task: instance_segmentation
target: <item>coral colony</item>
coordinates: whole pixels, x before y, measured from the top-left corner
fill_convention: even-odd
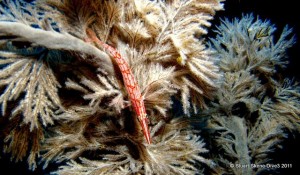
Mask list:
[[[241,19],[225,20],[216,29],[217,37],[209,39],[206,35],[211,26],[210,22],[217,11],[222,10],[224,2],[220,0],[38,0],[31,2],[20,0],[0,2],[0,106],[1,111],[0,124],[1,155],[10,156],[13,162],[23,161],[33,173],[37,168],[58,167],[50,170],[52,174],[174,174],[256,174],[272,170],[276,172],[278,168],[269,156],[287,137],[287,131],[299,132],[300,97],[299,86],[290,80],[277,75],[287,66],[286,51],[295,41],[290,28],[284,28],[280,37],[274,38],[275,27],[268,21],[264,21],[245,14]]]

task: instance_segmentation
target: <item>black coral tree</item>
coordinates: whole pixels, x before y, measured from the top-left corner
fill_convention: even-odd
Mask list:
[[[200,174],[211,172],[218,174],[256,174],[268,171],[262,167],[252,168],[241,168],[228,165],[263,165],[273,161],[268,157],[287,138],[287,131],[299,133],[300,96],[298,85],[277,75],[287,65],[286,50],[296,41],[291,35],[291,30],[286,27],[277,40],[273,35],[276,29],[268,21],[254,20],[251,15],[245,16],[240,20],[225,20],[217,29],[218,36],[209,43],[205,38],[211,20],[217,11],[223,9],[222,0],[37,0],[29,3],[22,0],[11,1],[5,0],[0,2],[0,103],[1,107],[0,128],[1,147],[15,162],[27,159],[29,169],[55,167],[54,174]],[[98,39],[118,50],[129,66],[141,90],[148,117],[152,144],[147,144],[133,108],[122,77],[122,73],[113,57],[106,50],[93,42],[86,31],[93,31]],[[201,132],[196,129],[205,125],[208,129]],[[208,116],[206,120],[194,119],[201,116]],[[208,137],[200,137],[206,131],[210,132]]]
[[[13,2],[8,0],[1,3],[0,33],[1,41],[0,64],[1,92],[0,103],[2,107],[1,127],[4,151],[11,153],[16,161],[27,159],[31,169],[36,169],[38,159],[44,167],[54,163],[61,164],[56,173],[61,174],[181,174],[190,174],[201,173],[204,166],[213,167],[214,163],[202,156],[208,152],[204,143],[186,119],[176,117],[172,113],[173,100],[180,102],[184,115],[189,116],[200,108],[207,108],[207,99],[211,99],[217,87],[215,82],[219,77],[218,67],[214,63],[212,53],[205,45],[203,37],[215,12],[223,8],[220,0],[206,0],[202,1],[190,0],[161,1],[135,0],[106,1],[98,0],[51,0],[27,2],[20,0]],[[114,47],[128,63],[141,89],[150,123],[149,124],[153,143],[149,145],[145,141],[128,97],[120,71],[108,53],[90,41],[86,32],[92,29],[100,40]],[[22,147],[18,146],[22,141]]]
[[[211,47],[215,49],[216,55],[219,59],[220,70],[224,73],[217,96],[217,103],[214,103],[210,113],[209,127],[214,131],[213,136],[215,145],[223,154],[217,155],[216,159],[221,168],[221,173],[240,174],[258,174],[276,170],[279,166],[270,159],[270,154],[279,148],[282,141],[286,138],[289,131],[298,133],[300,128],[299,92],[299,88],[289,80],[277,76],[280,70],[284,69],[287,63],[286,56],[286,50],[291,47],[295,40],[291,33],[291,29],[285,27],[276,41],[274,36],[275,28],[269,21],[255,20],[252,15],[247,15],[240,19],[234,19],[232,22],[227,19],[218,27],[216,39],[212,39]],[[273,165],[278,167],[269,167]]]

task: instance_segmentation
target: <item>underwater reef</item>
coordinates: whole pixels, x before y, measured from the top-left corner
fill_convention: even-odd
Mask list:
[[[225,10],[227,1],[221,0],[38,0],[32,1],[14,0],[2,0],[0,4],[0,131],[0,163],[10,161],[11,166],[22,166],[30,174],[60,174],[64,175],[101,174],[177,174],[189,175],[194,174],[279,174],[297,168],[295,162],[286,158],[280,161],[286,147],[297,143],[300,131],[300,88],[297,78],[285,73],[290,67],[289,50],[296,44],[296,37],[292,28],[287,25],[277,29],[273,23],[252,13],[244,14],[232,19],[218,17]]]

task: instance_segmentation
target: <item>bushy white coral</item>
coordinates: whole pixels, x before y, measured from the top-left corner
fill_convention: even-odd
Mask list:
[[[257,174],[269,171],[266,167],[253,168],[250,164],[259,165],[263,165],[273,162],[269,157],[272,152],[278,148],[280,144],[288,136],[285,132],[286,129],[293,131],[299,132],[300,111],[299,106],[300,95],[299,88],[285,80],[278,79],[275,75],[277,73],[275,66],[282,67],[286,66],[286,51],[294,42],[294,38],[290,35],[292,30],[285,27],[277,42],[274,38],[275,27],[271,25],[269,21],[254,20],[253,15],[246,15],[241,18],[230,21],[226,18],[217,29],[218,34],[216,39],[212,39],[212,46],[215,50],[216,54],[220,59],[219,64],[223,73],[223,77],[217,97],[218,99],[210,113],[212,117],[209,121],[209,127],[213,130],[216,137],[216,146],[225,152],[216,156],[218,164],[222,167],[224,172],[236,174]],[[243,169],[236,166],[227,166],[230,164],[237,165],[246,165]],[[274,167],[273,171],[277,171]]]

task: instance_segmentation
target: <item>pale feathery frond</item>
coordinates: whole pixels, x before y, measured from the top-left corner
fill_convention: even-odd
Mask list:
[[[87,28],[92,26],[96,30],[99,35],[99,37],[102,41],[106,42],[110,36],[112,28],[116,25],[119,20],[120,15],[120,11],[122,2],[95,0],[46,0],[38,3],[39,7],[47,11],[46,16],[55,20],[62,29],[71,34],[77,37],[82,38],[86,37],[85,34]]]
[[[273,117],[271,113],[263,111],[259,111],[261,116],[259,119],[250,131],[249,134],[249,146],[251,150],[250,155],[256,164],[264,164],[268,163],[271,159],[268,157],[270,153],[274,152],[276,148],[280,147],[281,142],[285,139],[287,138],[287,134],[282,130],[284,130],[284,126],[279,124],[277,120]],[[261,171],[264,169],[261,169],[257,171]]]
[[[105,42],[106,41],[110,38],[114,29],[119,24],[120,19],[123,15],[122,13],[121,15],[122,8],[123,10],[122,6],[128,4],[128,3],[122,1],[118,3],[115,1],[94,1],[96,14],[94,23],[93,27],[94,27],[96,31],[98,31],[101,40]],[[116,34],[118,35],[118,31]]]
[[[296,87],[289,85],[284,85],[281,87],[277,87],[277,91],[274,96],[268,97],[266,90],[254,76],[245,71],[229,72],[224,73],[224,79],[218,94],[218,102],[215,106],[216,110],[212,110],[212,117],[209,121],[209,128],[211,128],[216,136],[217,147],[221,147],[224,152],[222,160],[219,156],[217,163],[229,173],[240,174],[257,174],[268,170],[267,168],[261,167],[254,169],[250,167],[240,168],[235,166],[228,168],[228,164],[250,165],[254,163],[258,165],[270,163],[273,161],[268,156],[281,147],[280,144],[287,138],[287,134],[283,131],[287,129],[292,130],[299,130],[299,111],[297,107],[299,103],[299,93]],[[274,167],[273,171],[277,171]]]
[[[148,40],[152,39],[152,35],[150,34],[148,30],[145,26],[144,22],[140,19],[134,19],[132,20],[127,22],[119,23],[117,26],[120,32],[121,33],[125,36],[124,37],[128,38],[129,42],[131,46],[140,47],[142,46],[142,42],[150,42],[146,40]]]
[[[175,95],[178,91],[179,87],[172,83],[172,79],[175,77],[174,68],[170,67],[168,68],[164,68],[158,64],[151,64],[146,66],[137,66],[134,70],[139,80],[143,80],[142,82],[138,82],[143,90],[142,94],[145,100],[145,104],[150,117],[155,117],[155,110],[161,115],[165,117],[167,116],[167,111],[171,109],[172,101],[171,97]]]
[[[206,98],[211,98],[212,93],[217,86],[214,81],[219,78],[218,67],[214,63],[215,60],[211,56],[211,51],[204,46],[202,37],[207,33],[205,28],[210,26],[209,22],[216,11],[222,9],[222,4],[218,1],[211,1],[201,2],[190,0],[185,1],[173,1],[165,3],[161,1],[157,3],[144,1],[145,3],[135,1],[137,9],[148,25],[155,24],[155,29],[159,33],[155,35],[155,47],[148,47],[150,48],[147,54],[152,58],[152,61],[158,61],[165,65],[176,65],[176,70],[179,72],[187,72],[183,74],[180,73],[174,82],[177,86],[185,86],[181,92],[181,96],[183,107],[186,114],[190,113],[189,111],[193,105],[189,105],[188,100],[196,95],[198,97],[191,100],[197,106],[203,108],[206,106],[203,99]],[[157,16],[157,17],[155,22],[151,21],[152,16]],[[156,56],[153,58],[153,53]],[[183,84],[188,82],[189,84]]]
[[[97,17],[93,14],[96,10],[94,7],[94,1],[86,0],[46,0],[41,2],[37,1],[37,8],[44,12],[44,15],[46,18],[55,19],[55,22],[59,29],[63,31],[79,38],[83,38],[87,36],[85,36],[85,32],[86,28],[94,22]]]
[[[22,114],[23,118],[23,122],[30,125],[31,131],[38,126],[40,120],[45,127],[49,124],[53,124],[53,119],[55,115],[55,110],[61,108],[60,99],[57,91],[60,86],[55,77],[52,70],[47,62],[43,57],[43,55],[48,53],[41,53],[41,58],[28,57],[12,53],[5,52],[1,52],[1,57],[0,63],[2,68],[0,71],[1,87],[4,87],[0,98],[0,102],[2,105],[2,115],[5,116],[9,115],[12,118]],[[17,102],[19,103],[12,108],[10,102]],[[9,109],[7,112],[7,106],[9,104]]]
[[[162,8],[161,7],[162,1],[156,1],[140,0],[134,0],[134,6],[137,13],[140,18],[143,19],[144,22],[148,29],[148,32],[153,36],[157,36],[162,29],[163,25],[168,22],[166,18],[161,18],[161,15],[165,13],[164,9]]]
[[[291,29],[285,27],[277,41],[274,41],[274,33],[277,29],[267,21],[263,21],[258,18],[255,22],[253,15],[245,15],[241,20],[235,19],[231,22],[226,18],[221,25],[217,27],[217,33],[219,34],[216,38],[212,40],[213,47],[217,50],[217,54],[220,59],[220,69],[223,71],[236,71],[243,70],[252,71],[259,75],[269,76],[274,74],[276,70],[274,68],[275,65],[282,67],[285,67],[286,63],[286,49],[290,48],[296,40],[291,34]]]
[[[229,160],[235,160],[235,162],[229,162],[235,164],[239,164],[244,165],[251,164],[251,158],[249,155],[250,150],[248,146],[248,142],[247,127],[245,127],[245,120],[236,116],[230,116],[230,120],[227,120],[226,116],[217,115],[213,115],[210,121],[209,125],[214,131],[219,133],[219,135],[216,139],[216,141],[223,152],[223,156],[229,157]],[[227,170],[235,172],[235,174],[251,174],[252,171],[250,167],[242,168],[230,167],[226,167]],[[228,163],[226,158],[224,162],[223,159],[217,159],[220,161],[219,164],[223,163]],[[224,164],[227,165],[229,164]]]
[[[269,112],[274,119],[277,120],[277,124],[280,125],[286,129],[300,131],[300,90],[296,83],[292,84],[291,80],[286,79],[284,83],[280,86],[276,88],[276,91],[273,97],[264,99],[264,100],[261,107],[265,112]]]
[[[226,111],[226,110],[230,111],[234,105],[240,103],[238,102],[242,102],[249,105],[246,105],[249,107],[258,103],[251,100],[252,97],[255,98],[255,95],[259,95],[261,93],[261,89],[259,86],[259,82],[255,76],[251,75],[249,72],[245,71],[242,71],[238,72],[230,73],[232,72],[226,72],[224,73],[222,81],[223,81],[217,94],[219,101],[220,106]],[[255,104],[250,104],[253,102]]]
[[[110,107],[119,113],[120,113],[123,108],[125,108],[126,102],[126,101],[118,83],[119,83],[114,77],[110,76],[106,76],[106,77],[99,74],[97,76],[98,81],[94,81],[88,78],[83,76],[79,77],[79,83],[77,83],[69,79],[67,80],[66,84],[66,88],[75,90],[79,91],[83,93],[82,98],[88,101],[89,101],[89,106],[93,108],[95,112],[96,111],[102,109],[102,110],[106,108]]]
[[[206,34],[206,30],[202,28],[202,26],[209,27],[210,23],[208,21],[212,19],[212,17],[216,11],[222,9],[222,4],[218,1],[213,1],[201,2],[190,0],[168,2],[158,1],[157,3],[144,0],[141,2],[135,1],[137,10],[145,17],[146,21],[156,19],[154,18],[148,18],[145,16],[150,15],[150,16],[157,15],[158,17],[155,23],[161,21],[161,25],[157,25],[154,27],[159,28],[157,37],[155,37],[157,43],[153,49],[155,49],[157,54],[156,58],[169,63],[169,59],[163,60],[159,58],[165,54],[160,51],[160,47],[162,47],[169,42],[173,45],[168,48],[174,53],[170,57],[174,62],[180,65],[185,65],[191,57],[201,58],[201,53],[203,46],[200,41],[198,37],[202,36]],[[179,61],[175,60],[180,56],[181,57]],[[204,56],[206,55],[204,51]],[[153,22],[149,22],[150,24]]]
[[[155,125],[151,133],[156,141],[150,145],[141,144],[134,138],[125,134],[119,135],[120,139],[125,139],[123,144],[119,142],[112,147],[106,147],[105,144],[110,144],[114,143],[114,136],[109,136],[108,133],[114,134],[116,130],[112,132],[108,131],[114,128],[112,122],[99,124],[102,126],[97,126],[95,131],[88,130],[88,134],[92,134],[90,139],[98,142],[97,146],[93,148],[88,148],[89,152],[95,151],[101,154],[96,155],[97,158],[92,160],[84,157],[84,155],[80,156],[81,148],[74,145],[67,146],[64,150],[70,152],[61,155],[61,157],[68,156],[69,163],[60,167],[60,169],[54,173],[61,174],[66,174],[70,173],[79,174],[123,174],[120,172],[150,174],[193,174],[201,171],[196,165],[200,163],[211,167],[215,166],[213,162],[201,156],[201,154],[208,152],[204,147],[204,143],[200,140],[199,136],[194,135],[192,131],[186,127],[186,123],[176,119],[168,123],[160,122]],[[59,133],[60,136],[55,137],[56,139],[48,140],[53,144],[47,144],[48,149],[55,150],[54,146],[59,142],[62,142],[67,139],[71,139],[71,135],[78,135],[73,133],[74,134]],[[52,154],[57,154],[57,151],[48,150]],[[72,132],[81,133],[83,131],[74,130]],[[80,122],[77,124],[83,124],[83,126],[89,126]],[[79,143],[76,145],[81,145],[84,143]],[[75,139],[82,142],[86,141]],[[71,155],[78,155],[75,157],[69,155]],[[85,128],[89,130],[93,128]],[[91,146],[91,144],[85,146]],[[63,149],[63,147],[58,148]]]
[[[192,1],[174,1],[170,2],[139,0],[135,0],[135,6],[140,18],[144,19],[144,26],[148,28],[149,34],[153,35],[154,41],[149,39],[150,46],[143,45],[144,56],[143,61],[159,62],[165,66],[175,66],[175,71],[177,75],[173,82],[177,86],[184,86],[181,91],[181,97],[184,110],[185,114],[190,114],[190,110],[193,106],[196,113],[198,107],[205,108],[205,98],[211,98],[213,92],[217,86],[215,82],[219,77],[218,68],[214,63],[211,51],[204,46],[202,37],[207,33],[205,27],[209,27],[210,25],[209,21],[217,10],[222,8],[220,1],[208,1],[204,2]],[[193,105],[189,105],[190,99],[193,103]]]
[[[67,160],[72,159],[76,159],[86,151],[91,151],[103,148],[103,145],[93,138],[86,137],[85,133],[89,126],[86,121],[83,120],[88,118],[83,116],[78,116],[77,120],[82,122],[74,122],[70,124],[70,121],[67,125],[63,124],[60,128],[56,127],[55,134],[58,136],[54,136],[47,138],[43,144],[42,149],[44,153],[42,157],[44,161],[44,168],[48,166],[48,164],[55,160],[56,163],[60,163]],[[73,112],[69,114],[73,113],[72,118],[77,114]],[[72,150],[66,150],[70,148]]]
[[[94,93],[84,95],[83,98],[89,100],[91,100],[90,105],[93,106],[99,105],[103,99],[103,98],[112,96],[116,96],[120,94],[120,90],[116,89],[105,77],[98,75],[99,83],[96,83],[90,80],[86,79],[82,79],[81,82],[84,85],[91,89]]]
[[[155,111],[159,112],[162,116],[166,116],[166,112],[171,108],[172,102],[171,97],[175,95],[181,89],[177,85],[173,83],[174,79],[177,75],[175,71],[175,67],[164,67],[160,64],[156,63],[142,64],[145,58],[145,53],[140,53],[136,50],[132,48],[129,51],[127,47],[124,43],[119,43],[118,46],[123,57],[129,59],[127,60],[131,65],[131,69],[137,80],[141,90],[145,103],[147,110],[149,113],[150,118],[154,117]]]
[[[252,15],[247,15],[240,19],[235,19],[232,21],[225,19],[217,29],[218,36],[212,40],[210,47],[214,50],[219,61],[220,69],[224,74],[220,82],[220,88],[217,93],[217,101],[213,104],[214,108],[210,110],[212,116],[209,122],[209,126],[213,131],[213,135],[216,136],[216,148],[220,148],[224,153],[216,156],[217,163],[225,171],[222,173],[241,174],[260,174],[271,171],[266,167],[250,167],[253,165],[264,165],[273,163],[270,155],[281,148],[281,143],[287,139],[287,130],[294,131],[299,131],[299,88],[287,82],[282,83],[281,79],[276,79],[275,73],[278,73],[275,66],[284,67],[287,62],[285,59],[286,51],[294,42],[294,38],[290,37],[291,31],[286,27],[277,41],[274,40],[274,35],[275,27],[268,21],[263,22],[258,18],[255,22]],[[247,165],[244,167],[233,166],[227,167],[230,163],[234,165]],[[276,172],[277,168],[273,168],[271,172]]]
[[[210,126],[219,136],[215,139],[221,149],[223,158],[218,158],[218,164],[222,166],[223,165],[225,166],[223,170],[227,173],[240,174],[255,174],[260,173],[267,170],[267,168],[259,167],[261,168],[252,168],[251,165],[264,165],[271,162],[270,158],[268,160],[268,155],[274,151],[277,145],[283,141],[287,137],[282,130],[282,126],[278,125],[276,120],[266,116],[268,114],[261,114],[260,118],[252,128],[248,128],[246,119],[236,116],[231,116],[213,115],[212,120],[210,120]],[[238,165],[236,166],[232,166],[228,167],[228,164]],[[246,166],[242,168],[238,166],[239,165]]]

